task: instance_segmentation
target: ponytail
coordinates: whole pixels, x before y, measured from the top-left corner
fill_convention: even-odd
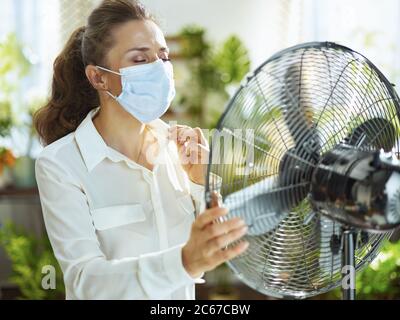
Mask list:
[[[36,113],[34,117],[34,125],[41,139],[43,145],[47,145],[57,140],[74,131],[92,109],[99,105],[99,99],[96,90],[92,87],[85,74],[85,67],[82,56],[82,41],[85,30],[85,27],[80,27],[71,36],[63,50],[54,63],[54,72],[50,99],[47,104]]]

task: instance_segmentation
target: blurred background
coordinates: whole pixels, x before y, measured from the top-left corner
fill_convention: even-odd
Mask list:
[[[331,41],[346,45],[368,57],[399,88],[400,80],[400,1],[395,0],[210,0],[141,0],[157,16],[172,52],[178,94],[166,118],[184,124],[213,128],[227,103],[246,74],[255,68],[277,51],[302,42],[315,41]],[[34,160],[42,148],[31,125],[32,115],[46,100],[49,92],[53,61],[73,31],[86,23],[87,15],[101,0],[1,0],[0,17],[0,299],[63,299],[62,272],[58,272],[57,290],[46,290],[41,289],[42,265],[56,264],[45,233],[34,175]],[[387,243],[382,252],[369,267],[359,274],[357,279],[358,299],[400,299],[400,245]],[[197,299],[271,299],[245,287],[224,265],[206,275],[207,284],[197,285]],[[338,298],[341,294],[337,290],[316,299]]]

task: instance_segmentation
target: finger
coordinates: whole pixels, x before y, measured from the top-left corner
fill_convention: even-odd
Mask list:
[[[217,238],[225,234],[227,234],[236,229],[241,228],[246,226],[244,220],[238,217],[219,223],[214,223],[214,222],[208,225],[207,225],[203,228],[205,231],[205,238],[207,241],[212,239]]]
[[[207,210],[202,214],[197,217],[194,223],[194,226],[202,230],[205,226],[219,218],[221,218],[227,215],[229,211],[225,208],[216,207]]]
[[[194,130],[196,131],[198,138],[199,143],[208,149],[209,148],[208,143],[208,142],[205,137],[203,132],[204,131],[200,129],[202,128],[196,127]]]
[[[189,127],[190,126],[177,124],[172,126],[167,130],[172,131],[170,130],[175,130],[185,128],[191,128]]]
[[[207,209],[209,209],[217,207],[221,207],[220,202],[221,204],[222,198],[222,197],[217,191],[213,191],[211,194],[211,200],[208,204],[207,202]],[[218,220],[221,222],[226,221],[226,216],[224,217],[220,217]],[[214,220],[213,222],[215,222]]]
[[[196,162],[194,158],[192,153],[188,149],[183,146],[179,146],[178,144],[178,153],[181,165],[185,166],[183,167],[193,164],[197,163]]]
[[[214,190],[211,194],[210,208],[218,207],[219,205],[219,197],[217,192],[215,191]]]
[[[178,151],[181,158],[185,160],[185,164],[200,164],[201,162],[199,156],[198,148],[196,144],[196,146],[189,145],[183,144],[185,145],[179,145],[178,147]]]
[[[187,142],[180,142],[175,140],[174,142],[176,143],[179,153],[183,153],[187,151],[188,150],[196,149],[195,148],[195,147],[189,143]]]
[[[196,152],[197,156],[200,158],[203,156],[208,157],[210,150],[208,142],[205,138],[203,131],[199,128],[191,129],[193,128],[187,128],[186,131],[183,131],[181,137],[180,135],[180,140],[182,144]]]
[[[248,248],[249,244],[247,241],[242,241],[236,245],[230,247],[225,250],[220,250],[216,252],[214,256],[215,260],[218,265],[224,262],[231,260],[236,257],[243,253]]]
[[[178,151],[180,156],[183,156],[188,157],[187,154],[187,147],[183,144],[177,144]]]
[[[169,131],[168,137],[170,140],[175,142],[176,144],[178,141],[178,130],[177,126],[172,126],[174,127],[170,127],[168,131]]]
[[[189,127],[185,126],[181,126],[177,128],[177,130],[178,142],[181,143],[192,142],[199,143],[200,141],[197,131]]]
[[[181,125],[177,125],[170,128],[169,131],[170,132],[169,136],[179,144],[183,144],[189,141],[201,144],[203,146],[207,149],[209,149],[208,143],[201,128],[197,127],[196,128],[192,128],[188,126]]]
[[[169,136],[172,138],[177,138],[178,136],[178,134],[179,130],[183,127],[179,125],[175,125],[175,126],[170,127],[168,131],[169,131]]]
[[[169,139],[175,142],[178,148],[181,157],[185,160],[185,164],[207,164],[209,153],[209,147],[208,143],[205,139],[201,129],[199,128],[192,129],[192,128],[185,126],[176,126],[170,128]]]
[[[216,223],[212,225],[207,228],[207,234],[205,239],[211,243],[211,247],[214,251],[218,249],[221,249],[236,240],[243,236],[247,232],[248,228],[245,224],[243,220],[239,218],[235,218],[221,223]]]

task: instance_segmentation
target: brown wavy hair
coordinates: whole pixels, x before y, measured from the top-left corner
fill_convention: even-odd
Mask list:
[[[85,74],[86,65],[106,65],[104,60],[109,49],[113,46],[114,40],[112,36],[112,30],[119,25],[132,20],[151,20],[155,22],[155,19],[140,2],[133,0],[104,0],[90,15],[87,22],[87,26],[81,27],[74,31],[60,54],[55,61],[50,98],[46,105],[39,109],[34,116],[34,124],[43,145],[48,145],[76,130],[80,124],[91,110],[99,106],[99,95],[90,83]]]

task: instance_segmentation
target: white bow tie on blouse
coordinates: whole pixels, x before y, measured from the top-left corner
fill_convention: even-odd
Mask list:
[[[36,175],[46,229],[56,257],[63,271],[67,299],[195,299],[194,284],[205,282],[201,277],[193,280],[183,267],[181,257],[181,249],[189,238],[191,225],[195,218],[195,212],[201,212],[204,208],[204,187],[195,184],[190,181],[180,165],[176,163],[176,155],[172,144],[166,144],[161,163],[156,165],[153,171],[146,169],[115,150],[107,146],[91,120],[100,108],[91,111],[76,131],[59,140],[45,148],[36,161]],[[149,125],[160,132],[166,131],[167,126],[161,120],[157,120]]]

